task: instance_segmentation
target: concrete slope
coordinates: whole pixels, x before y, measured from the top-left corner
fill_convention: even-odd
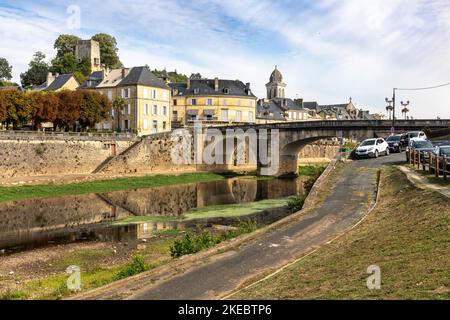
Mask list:
[[[401,154],[393,156],[348,163],[339,177],[336,185],[320,206],[297,221],[282,228],[263,235],[260,239],[245,246],[239,250],[201,266],[188,271],[159,284],[155,285],[150,284],[137,292],[129,298],[142,300],[149,299],[219,299],[226,296],[244,284],[281,267],[295,260],[321,245],[341,234],[361,220],[368,211],[375,198],[377,176],[377,172],[382,163],[396,162],[404,158]]]

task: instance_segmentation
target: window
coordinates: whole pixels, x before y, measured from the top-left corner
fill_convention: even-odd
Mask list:
[[[229,94],[230,93],[230,89],[228,88],[224,88],[223,91],[225,94]]]
[[[194,94],[198,94],[200,91],[200,89],[199,88],[195,88],[194,90]]]
[[[166,121],[163,121],[163,130],[166,130],[167,126],[167,125]]]
[[[254,117],[253,112],[251,111],[249,111],[248,115],[249,121],[253,121]]]
[[[165,91],[163,91],[163,100],[166,101],[167,99],[167,92]]]
[[[127,114],[130,115],[131,115],[131,104],[128,104],[127,107]]]
[[[111,117],[114,117],[115,113],[114,109],[111,109],[110,114]]]
[[[122,89],[122,98],[129,98],[130,96],[130,88],[125,88],[127,89]]]
[[[238,99],[237,101],[237,105],[240,106],[241,104],[241,100]]]
[[[228,121],[228,109],[221,109],[221,120],[224,121]]]
[[[154,90],[152,92],[152,98],[155,99],[157,98],[157,92],[158,91]]]
[[[228,105],[228,103],[227,99],[224,99],[223,101],[223,105]]]
[[[109,100],[112,101],[113,100],[112,95],[112,90],[108,90],[108,91],[107,95]]]
[[[177,99],[173,99],[173,105],[176,106],[177,106]]]
[[[143,98],[146,99],[148,98],[148,89],[144,88],[143,91]]]
[[[163,116],[167,116],[167,107],[165,106],[163,106]]]
[[[148,120],[146,119],[144,119],[143,124],[143,129],[146,130],[148,129]]]
[[[152,133],[156,133],[158,132],[157,127],[157,120],[153,120],[152,125]]]
[[[128,130],[129,128],[129,121],[128,120],[124,120],[124,125],[123,126],[125,130]]]
[[[158,115],[158,107],[159,106],[155,105],[153,107],[153,115]]]
[[[207,99],[206,101],[206,105],[211,106],[213,104],[212,99]]]
[[[145,104],[144,109],[144,113],[145,115],[149,115],[150,113],[150,109],[148,104]]]
[[[178,112],[177,111],[173,111],[173,121],[178,121]]]
[[[236,122],[241,122],[242,120],[242,112],[240,111],[236,111]]]
[[[191,105],[195,105],[193,106],[197,105],[197,99],[191,99]]]

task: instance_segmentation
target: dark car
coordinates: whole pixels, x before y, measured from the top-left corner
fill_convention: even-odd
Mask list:
[[[440,157],[446,156],[447,157],[446,162],[446,169],[447,171],[450,170],[450,146],[449,144],[445,145],[445,144],[436,147],[433,152],[436,155]],[[443,168],[443,164],[441,160],[439,163],[439,171],[442,171]]]
[[[401,139],[402,135],[394,135],[387,138],[386,141],[388,144],[389,148],[391,152],[395,152],[399,153],[403,151],[406,147],[403,146],[401,142]]]
[[[423,152],[424,154],[424,160],[426,164],[429,160],[429,154],[433,152],[435,149],[435,147],[430,141],[426,140],[418,140],[414,141],[411,141],[410,145],[407,149],[406,156],[407,161],[409,162],[410,150],[418,152]]]

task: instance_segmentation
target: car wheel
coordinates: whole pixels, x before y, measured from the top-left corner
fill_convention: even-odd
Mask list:
[[[374,157],[377,158],[379,157],[379,153],[377,149],[374,154]]]

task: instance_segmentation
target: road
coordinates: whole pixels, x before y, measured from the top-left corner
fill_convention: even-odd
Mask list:
[[[390,156],[352,162],[346,164],[342,174],[336,179],[336,185],[321,204],[300,219],[282,228],[263,235],[262,237],[225,257],[195,268],[159,284],[145,287],[134,294],[128,299],[144,300],[219,299],[224,297],[233,292],[244,283],[256,275],[268,270],[275,270],[282,267],[341,234],[360,221],[367,212],[374,198],[376,190],[376,179],[378,168],[385,164],[404,161],[404,154],[396,154]]]

